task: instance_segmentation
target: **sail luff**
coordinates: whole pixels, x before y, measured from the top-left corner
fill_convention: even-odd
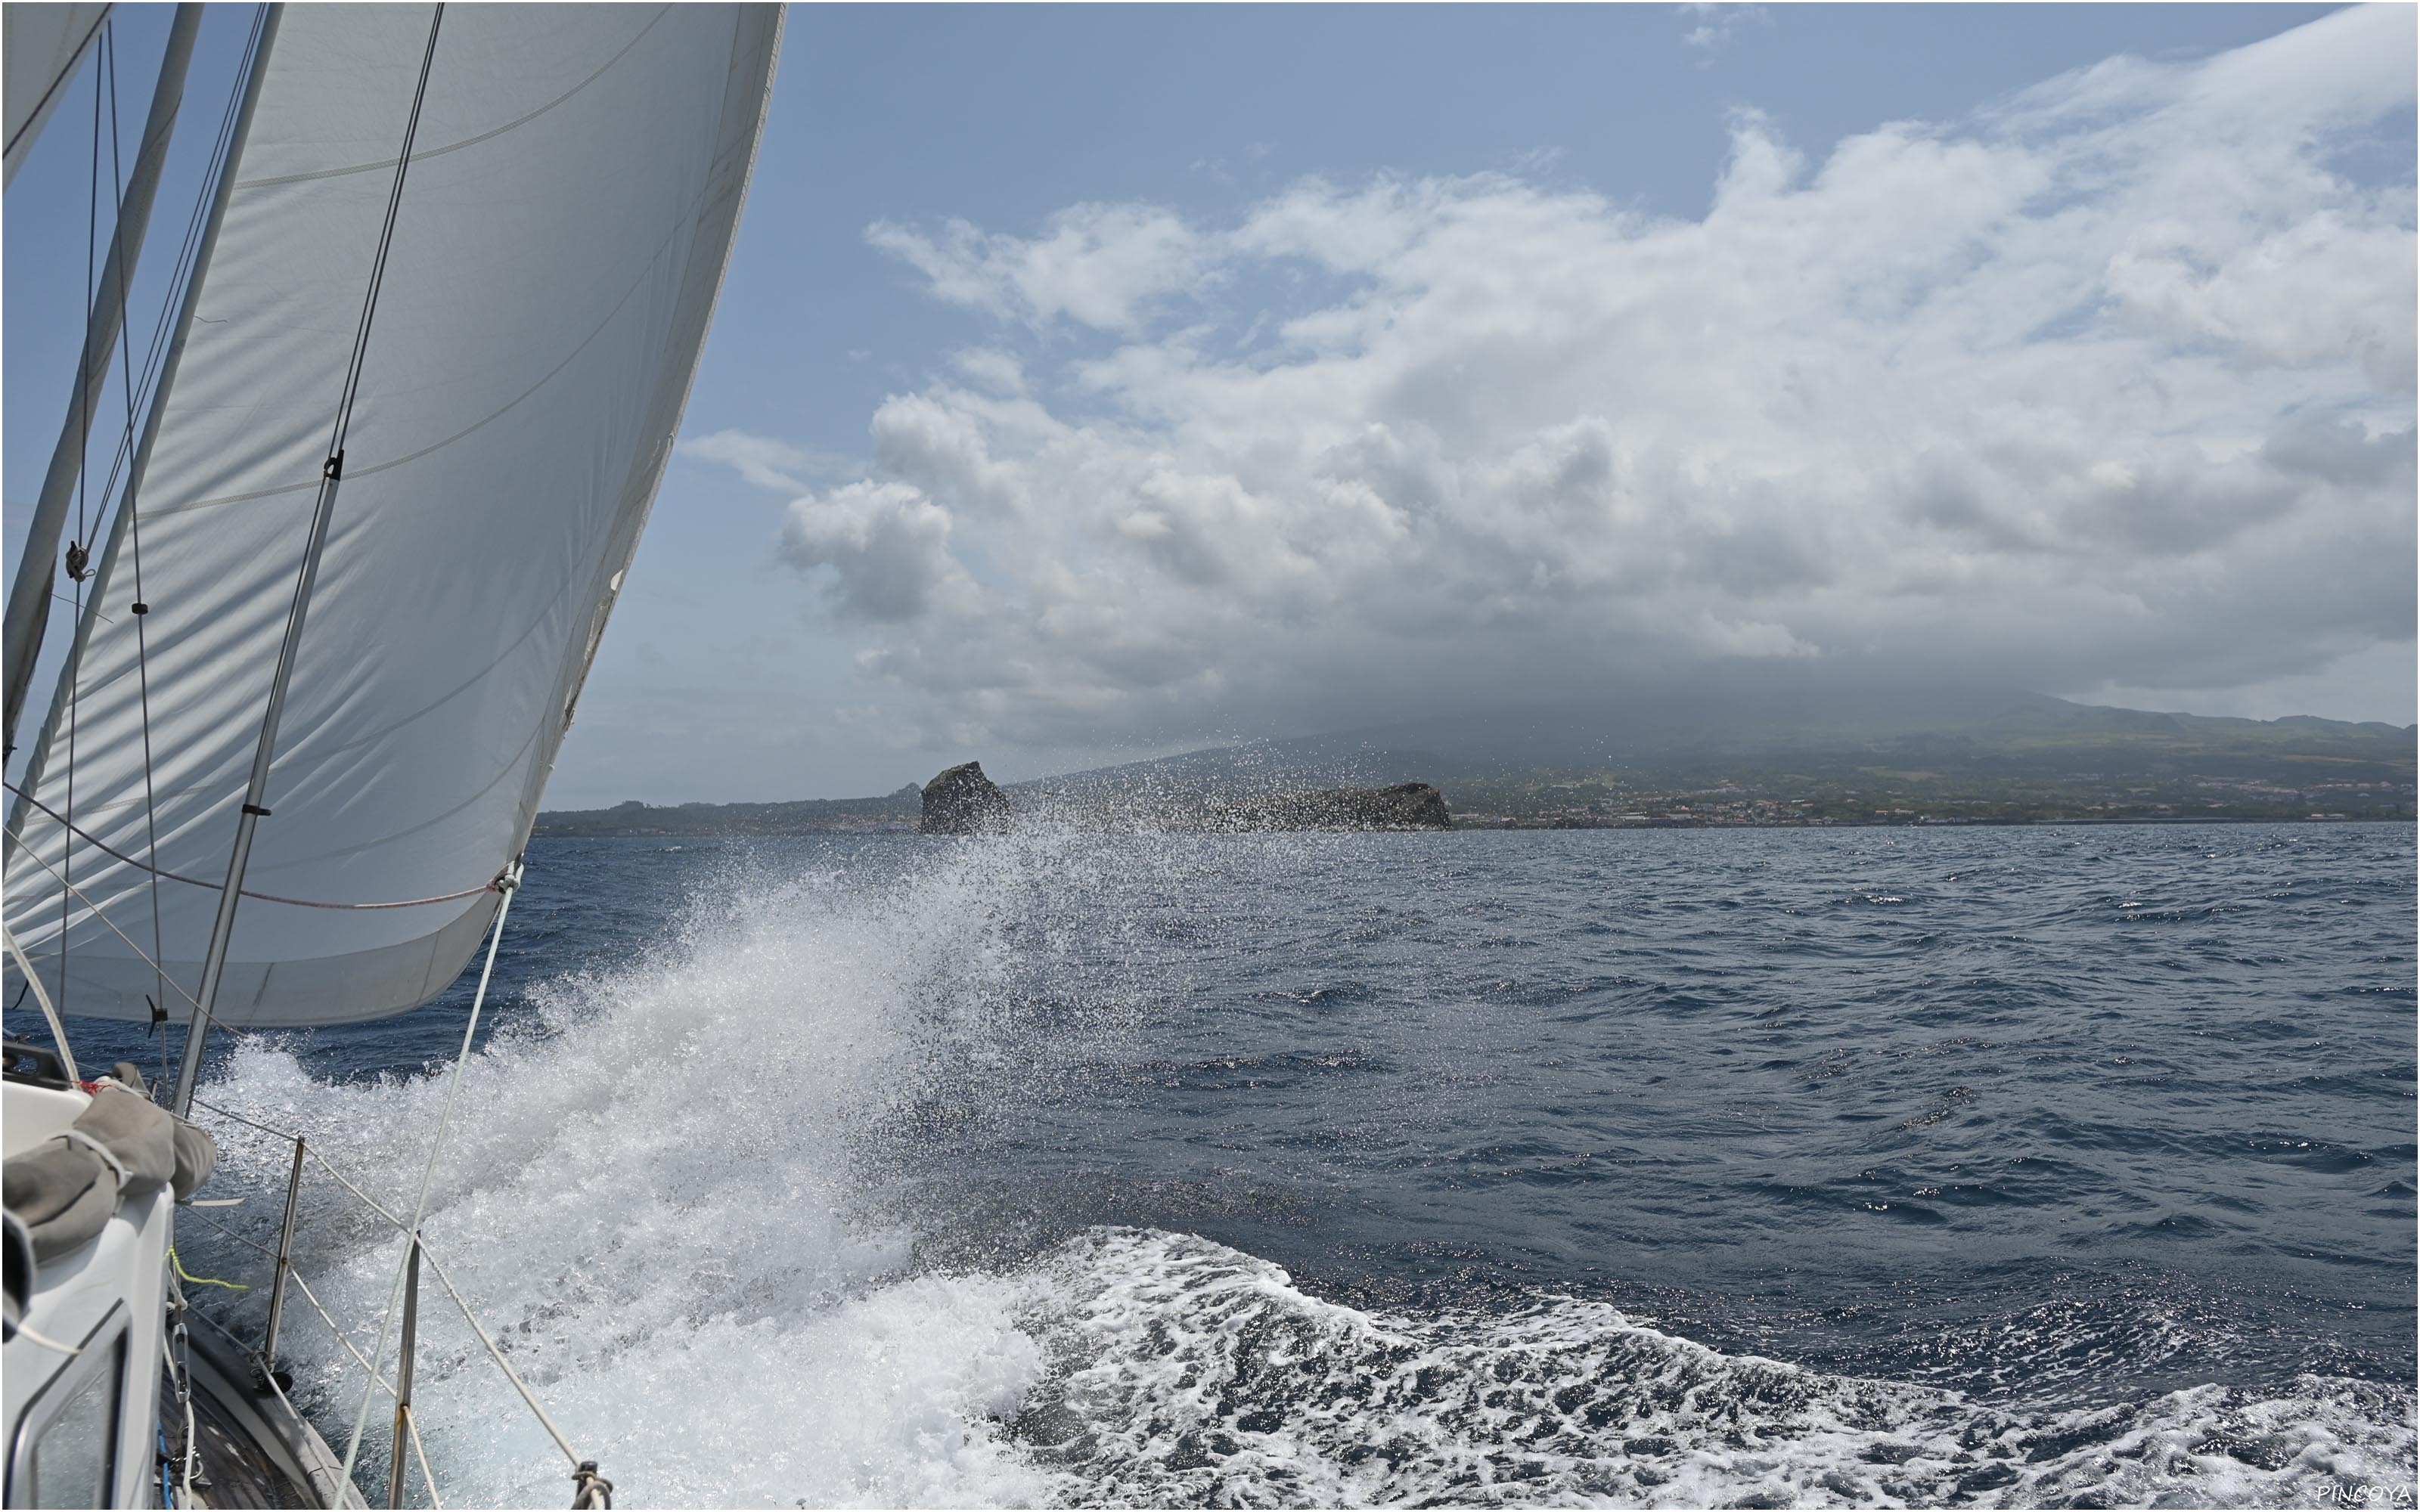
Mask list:
[[[76,478],[84,468],[91,418],[108,382],[112,353],[122,327],[127,288],[143,249],[159,179],[181,106],[184,85],[204,7],[196,0],[177,6],[133,168],[120,199],[111,242],[91,307],[79,368],[79,378],[45,475],[11,584],[0,644],[5,646],[5,707],[0,707],[0,748],[14,750],[17,726],[39,654],[65,521]]]
[[[661,487],[664,467],[693,392],[703,348],[703,337],[679,380],[679,391],[644,500],[628,519],[627,539],[606,553],[605,564],[613,570],[590,594],[597,607],[583,654],[576,657],[557,702],[563,712],[554,753],[535,768],[512,849],[517,858],[525,847],[563,736],[567,733],[579,701],[634,555]],[[747,134],[748,152],[732,196],[731,221],[735,230],[749,197],[771,105],[771,81],[776,77],[786,29],[786,8],[776,6],[760,79],[752,84],[754,122]],[[710,330],[736,246],[736,235],[726,235],[704,316],[704,328]]]

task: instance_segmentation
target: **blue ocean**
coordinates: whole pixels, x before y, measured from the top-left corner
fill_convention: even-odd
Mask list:
[[[626,1504],[2412,1505],[2415,1476],[2415,847],[2410,825],[1187,835],[537,840],[429,1201],[428,1243],[582,1454],[599,1458]],[[179,1228],[186,1265],[238,1284],[262,1280],[291,1149],[231,1118],[300,1133],[381,1201],[410,1203],[464,1026],[477,964],[448,998],[399,1021],[219,1043],[203,1094],[225,1153],[215,1194],[248,1197]],[[424,1304],[416,1393],[446,1504],[552,1504],[568,1497],[563,1462],[448,1306]],[[396,1273],[395,1235],[314,1173],[296,1255],[314,1297],[367,1353]],[[299,1394],[342,1453],[365,1377],[319,1314],[298,1304],[285,1325]],[[194,1288],[221,1327],[256,1337],[266,1289]],[[162,1041],[85,1025],[84,1058],[160,1060]],[[383,1464],[384,1402],[370,1410],[363,1463]]]

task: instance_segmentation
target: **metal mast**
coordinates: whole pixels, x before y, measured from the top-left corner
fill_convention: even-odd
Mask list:
[[[112,241],[89,316],[74,395],[48,467],[7,602],[5,634],[5,717],[0,717],[0,744],[13,750],[15,732],[39,652],[67,512],[84,459],[84,440],[109,374],[109,356],[122,327],[126,289],[144,241],[159,179],[181,104],[188,68],[204,8],[200,3],[177,6],[138,152],[118,209]]]

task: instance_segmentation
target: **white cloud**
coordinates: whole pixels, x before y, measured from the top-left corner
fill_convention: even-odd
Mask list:
[[[929,280],[933,293],[947,301],[997,316],[1013,316],[1042,324],[1064,317],[1105,331],[1132,333],[1156,303],[1209,277],[1196,233],[1171,211],[1144,206],[1080,205],[1059,211],[1040,237],[1026,239],[985,233],[965,221],[949,221],[937,238],[884,221],[867,228],[869,243],[902,259]]]
[[[1680,38],[1684,45],[1701,54],[1700,66],[1709,62],[1743,31],[1752,26],[1770,25],[1770,14],[1762,5],[1730,3],[1710,3],[1706,0],[1695,0],[1678,7],[1684,19],[1692,23]]]
[[[2118,61],[2047,84],[1959,127],[1886,126],[1810,159],[1751,112],[1735,120],[1732,156],[1703,220],[1648,219],[1599,196],[1500,176],[1299,183],[1222,224],[1192,224],[1152,206],[1074,206],[1029,239],[954,222],[936,234],[877,224],[868,238],[923,275],[933,295],[1002,322],[953,382],[888,399],[873,418],[876,472],[794,505],[783,550],[869,629],[862,671],[961,728],[1027,741],[1220,728],[1332,728],[1361,717],[1558,696],[1635,668],[1779,656],[1926,666],[2056,687],[2222,688],[2308,675],[2335,658],[2410,644],[2413,619],[2413,205],[2408,137],[2389,143],[2402,177],[2366,185],[2336,168],[2340,153],[2412,103],[2412,9],[2337,12],[2279,39],[2195,65]]]
[[[967,590],[966,576],[949,553],[951,517],[911,486],[861,482],[797,500],[789,507],[781,547],[783,559],[804,572],[830,569],[837,607],[847,615],[876,622],[909,621]]]
[[[754,486],[795,491],[805,487],[799,475],[812,466],[814,459],[806,450],[771,439],[754,436],[732,428],[679,442],[675,450],[681,455],[728,466]]]

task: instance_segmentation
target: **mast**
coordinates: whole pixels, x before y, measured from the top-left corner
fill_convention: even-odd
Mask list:
[[[262,804],[294,663],[341,477],[342,453],[328,459],[264,716],[232,849],[203,966],[200,986],[184,1047],[171,1109],[179,1118],[187,1116],[196,1082],[258,819],[271,812]]]
[[[184,85],[203,9],[197,2],[177,6],[138,153],[119,207],[109,251],[88,321],[76,390],[52,456],[7,601],[5,626],[5,715],[0,717],[0,746],[14,749],[16,728],[39,652],[68,504],[85,460],[85,439],[109,374],[109,356],[122,328],[127,285],[142,249],[159,179],[182,100]]]
[[[208,224],[178,317],[176,332],[169,348],[118,518],[120,527],[132,515],[184,349],[212,251],[221,232],[283,14],[283,4],[269,5],[259,41],[243,85],[243,96],[209,214]],[[190,1026],[171,1111],[180,1118],[188,1116],[217,980],[214,973],[206,977]],[[220,921],[229,930],[241,879],[241,864],[255,817],[248,800],[234,868],[220,904]],[[223,966],[225,940],[214,930],[211,957]],[[272,711],[263,749],[273,735],[275,715]],[[318,532],[316,529],[311,560],[315,565]],[[118,537],[114,531],[111,545],[114,552]],[[333,477],[324,491],[334,493]],[[73,676],[72,661],[65,675]]]

